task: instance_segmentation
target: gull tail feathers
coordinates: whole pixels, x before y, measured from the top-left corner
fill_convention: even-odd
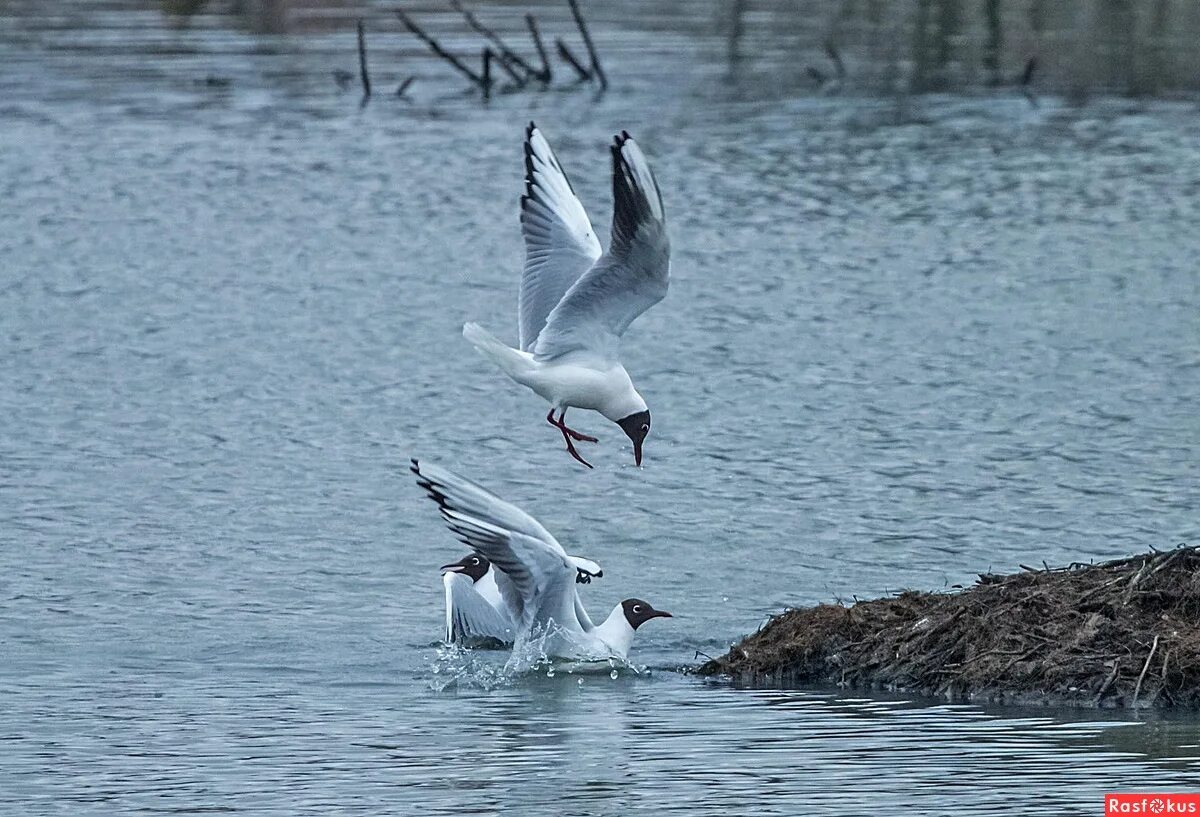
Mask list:
[[[506,345],[478,324],[473,322],[467,322],[463,328],[463,336],[480,352],[510,376],[516,378],[531,366],[529,355]]]

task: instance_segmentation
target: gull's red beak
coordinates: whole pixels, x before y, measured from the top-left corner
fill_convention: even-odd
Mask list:
[[[461,573],[465,571],[465,566],[460,562],[454,563],[442,566],[440,570],[444,572],[450,572]]]

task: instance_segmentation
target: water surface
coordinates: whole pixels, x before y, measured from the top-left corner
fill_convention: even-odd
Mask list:
[[[1077,108],[1048,97],[1037,110],[1009,91],[912,98],[829,97],[728,79],[721,32],[621,8],[596,22],[614,86],[602,99],[580,89],[499,95],[487,107],[397,33],[379,45],[378,87],[417,72],[410,102],[337,91],[329,71],[355,66],[348,27],[261,37],[216,14],[182,26],[115,2],[69,4],[75,15],[48,21],[17,2],[0,32],[7,68],[0,81],[0,317],[0,809],[13,814],[324,813],[834,814],[910,807],[913,812],[1099,814],[1103,790],[1194,787],[1200,732],[1196,719],[958,706],[833,691],[740,691],[679,673],[789,605],[967,583],[980,571],[1112,557],[1197,539],[1200,315],[1200,120],[1194,103],[1099,99]],[[602,235],[610,215],[605,145],[623,127],[642,142],[663,185],[674,248],[672,292],[628,333],[624,358],[655,414],[642,471],[616,428],[581,414],[577,425],[601,438],[588,473],[568,459],[536,398],[508,384],[458,337],[464,319],[514,337],[521,128],[532,117],[544,127]],[[412,455],[457,468],[532,511],[574,551],[600,560],[606,577],[584,591],[595,614],[634,594],[677,614],[638,633],[639,676],[523,677],[495,686],[478,671],[448,686],[436,645],[442,614],[437,566],[462,555],[406,469]],[[546,10],[546,27],[567,25],[564,10]]]

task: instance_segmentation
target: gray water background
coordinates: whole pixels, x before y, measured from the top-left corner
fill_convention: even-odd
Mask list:
[[[953,96],[815,95],[810,87],[730,70],[725,32],[710,18],[621,4],[590,16],[614,86],[602,99],[580,88],[496,96],[488,106],[393,28],[375,36],[377,97],[360,109],[356,90],[339,93],[328,72],[356,67],[346,18],[265,36],[222,14],[176,19],[131,3],[10,4],[0,7],[0,496],[0,811],[10,814],[246,813],[251,814],[586,814],[1099,813],[1104,790],[1196,788],[1200,735],[1196,718],[968,706],[830,691],[740,691],[679,673],[787,606],[971,582],[976,572],[1117,556],[1197,539],[1200,366],[1200,111],[1194,101],[1098,97],[1080,107],[1048,95],[1036,110],[1011,89],[960,88]],[[516,219],[522,125],[533,117],[546,129],[602,236],[610,216],[605,143],[625,127],[645,146],[664,189],[674,248],[672,292],[628,333],[625,360],[655,413],[642,471],[615,428],[582,413],[574,422],[601,437],[590,473],[569,461],[536,398],[506,382],[458,337],[468,318],[512,339],[521,244]],[[532,511],[574,551],[600,560],[606,577],[584,591],[594,613],[635,594],[677,613],[640,631],[634,657],[646,675],[500,678],[501,655],[440,655],[440,565],[462,555],[405,469],[411,455],[457,468]],[[479,44],[450,14],[428,11],[431,29],[465,51]],[[537,5],[544,29],[572,36],[564,9]],[[413,73],[410,102],[388,98],[389,85]],[[520,31],[503,9],[488,9],[498,28]]]

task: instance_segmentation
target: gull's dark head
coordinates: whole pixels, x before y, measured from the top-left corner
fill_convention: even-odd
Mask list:
[[[632,440],[634,450],[635,464],[640,466],[642,459],[642,450],[643,442],[649,433],[651,425],[651,415],[648,409],[633,414],[616,421],[623,431]]]
[[[441,571],[459,573],[469,576],[473,582],[478,582],[488,571],[490,567],[490,562],[484,555],[473,553],[456,562],[442,566]]]
[[[644,622],[657,617],[673,617],[671,613],[654,609],[649,603],[639,599],[633,598],[622,601],[622,605],[624,616],[632,628],[636,631]]]

